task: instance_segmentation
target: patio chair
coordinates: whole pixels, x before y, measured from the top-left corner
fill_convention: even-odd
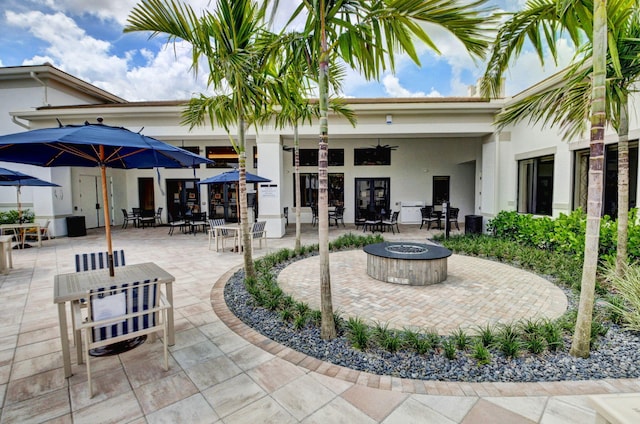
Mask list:
[[[155,212],[155,217],[156,223],[162,224],[162,215],[163,207],[158,207],[156,214]]]
[[[169,230],[168,234],[172,237],[175,227],[180,228],[180,230],[184,232],[184,230],[187,224],[185,220],[181,219],[175,221],[170,213],[168,215],[168,220]]]
[[[91,252],[93,253],[75,254],[75,268],[76,272],[88,271],[92,270],[108,268],[108,252]],[[125,257],[124,250],[114,250],[113,253],[114,267],[125,266]]]
[[[123,221],[122,228],[125,229],[127,228],[129,221],[133,222],[134,226],[137,226],[137,218],[134,217],[129,215],[125,208],[121,209],[123,214]]]
[[[312,226],[315,226],[318,222],[318,209],[317,205],[313,205],[311,206],[312,216]]]
[[[208,235],[208,249],[211,250],[212,240],[215,240],[216,246],[216,251],[218,250],[219,242],[221,239],[222,243],[222,248],[224,252],[224,243],[225,239],[234,238],[236,237],[236,234],[231,231],[225,229],[221,229],[215,230],[214,227],[222,226],[226,225],[225,219],[208,219],[209,226]],[[217,237],[221,238],[218,240]]]
[[[139,225],[141,228],[145,228],[149,226],[154,227],[155,227],[156,220],[155,213],[153,210],[145,209],[140,212],[139,219]]]
[[[76,334],[76,340],[84,340],[82,354],[85,358],[89,391],[89,396],[93,398],[93,387],[90,350],[102,347],[137,337],[156,334],[160,332],[162,336],[164,357],[164,370],[168,369],[167,311],[171,306],[159,288],[159,282],[147,280],[146,281],[129,283],[93,290],[87,291],[87,316],[83,317],[78,302],[72,303],[72,312],[75,318],[74,330]]]
[[[284,207],[283,212],[284,217],[286,222],[286,226],[290,225],[289,224],[288,215],[289,209],[288,207]]]
[[[191,219],[189,224],[190,226],[190,231],[194,233],[194,236],[198,232],[198,228],[205,232],[205,229],[209,224],[207,220],[207,216],[206,212],[199,212],[197,213],[192,213]]]
[[[262,242],[264,239],[265,247],[266,248],[267,239],[266,236],[265,224],[266,226],[266,221],[258,221],[253,223],[250,230],[250,234],[252,249],[254,248],[254,240],[258,240],[259,244],[259,248],[262,248]],[[242,238],[239,243],[242,244]]]
[[[394,227],[395,226],[398,232],[399,233],[400,233],[398,225],[398,219],[399,211],[394,211],[392,214],[390,219],[384,219],[381,223],[383,230],[390,229],[391,229],[392,233],[395,234]]]
[[[51,238],[49,234],[49,230],[50,220],[46,220],[45,224],[40,227],[40,236],[42,240],[46,237],[47,241]],[[38,235],[38,231],[37,227],[25,228],[24,239],[28,238],[31,239],[37,239]]]
[[[451,224],[455,224],[457,230],[461,230],[459,228],[458,222],[459,208],[449,208],[448,218],[447,219],[449,224],[449,228],[451,228]]]
[[[441,226],[441,222],[440,224],[441,219],[439,214],[433,210],[433,206],[426,206],[421,209],[421,218],[422,218],[420,230],[426,222],[428,226],[427,228],[429,231],[432,223],[437,223],[439,229]]]
[[[336,206],[334,211],[330,214],[329,218],[330,220],[334,220],[336,228],[337,226],[338,228],[338,223],[341,222],[343,226],[344,227],[345,227],[344,220],[344,212],[345,208],[341,206]]]
[[[93,252],[91,253],[75,254],[75,272],[89,271],[99,269],[104,269],[108,268],[108,252]],[[125,266],[125,257],[124,250],[115,250],[113,253],[114,267]],[[81,362],[80,339],[75,338],[75,343],[78,350],[78,357]],[[78,302],[80,307],[87,307],[86,299],[82,299]],[[75,318],[72,314],[72,320],[75,328]]]

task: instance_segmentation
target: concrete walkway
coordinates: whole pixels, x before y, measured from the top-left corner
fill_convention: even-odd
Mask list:
[[[64,378],[56,308],[52,301],[54,274],[73,271],[73,257],[77,253],[105,250],[103,230],[90,230],[88,236],[44,241],[44,247],[14,251],[14,270],[0,277],[0,372],[1,423],[57,422],[212,423],[339,423],[592,423],[596,420],[586,395],[594,393],[640,392],[639,379],[541,383],[456,383],[410,380],[368,374],[342,368],[313,359],[266,339],[236,319],[227,309],[222,299],[222,288],[229,274],[243,262],[240,254],[208,251],[206,235],[167,234],[167,228],[128,229],[113,229],[114,249],[125,249],[127,263],[154,261],[175,276],[174,293],[176,344],[171,349],[169,372],[162,369],[161,344],[147,342],[127,353],[94,360],[94,398],[88,398],[85,367],[73,363],[73,377]],[[389,239],[423,242],[429,233],[409,225],[400,227],[402,234],[389,235]],[[293,247],[294,226],[290,224],[286,238],[268,241],[269,251],[283,247]],[[316,230],[306,225],[302,243],[317,243]],[[332,238],[354,229],[331,229]]]

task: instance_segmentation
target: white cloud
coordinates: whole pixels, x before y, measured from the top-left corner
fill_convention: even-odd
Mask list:
[[[186,99],[191,97],[193,93],[204,91],[206,87],[206,79],[202,73],[196,81],[190,69],[192,61],[190,46],[183,41],[166,47],[155,54],[146,49],[126,52],[122,58],[110,53],[110,43],[91,37],[70,18],[60,13],[46,15],[40,12],[30,12],[22,14],[7,12],[7,23],[26,29],[37,38],[50,43],[45,51],[46,55],[39,55],[24,61],[24,65],[39,64],[49,62],[67,72],[130,101],[170,99]],[[137,52],[147,61],[144,65],[129,69]]]
[[[527,51],[523,53],[516,59],[512,61],[508,70],[505,75],[505,89],[506,95],[510,96],[514,95],[551,76],[568,66],[571,62],[575,54],[575,49],[572,44],[565,39],[560,39],[557,43],[556,48],[558,52],[558,61],[557,66],[554,62],[552,57],[547,53],[544,59],[546,65],[542,66],[536,53],[532,51]]]
[[[38,2],[51,8],[56,11],[76,15],[80,15],[87,14],[96,16],[103,20],[113,20],[124,26],[130,12],[140,0],[110,0],[106,1],[102,0],[37,0]],[[187,3],[198,13],[216,1],[211,0],[189,0]]]
[[[433,88],[431,90],[427,95],[424,91],[412,92],[401,85],[399,80],[395,75],[388,74],[383,78],[382,83],[384,87],[386,93],[391,97],[443,97],[438,91]]]

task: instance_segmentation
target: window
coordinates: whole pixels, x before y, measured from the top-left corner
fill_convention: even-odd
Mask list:
[[[617,217],[618,189],[618,148],[617,144],[606,145],[605,154],[605,165],[603,187],[603,204],[602,206],[603,214],[613,217]],[[589,162],[589,149],[585,149],[575,151],[574,163],[574,188],[573,207],[576,209],[580,207],[586,212],[587,206]],[[631,141],[629,144],[629,208],[636,207],[637,203],[638,145],[638,141]]]
[[[221,146],[217,147],[206,147],[206,156],[207,158],[215,161],[215,165],[207,164],[207,168],[237,168],[238,164],[238,156],[233,147],[229,146]]]
[[[528,213],[540,215],[552,215],[553,189],[554,155],[518,161],[518,212],[523,213]]]
[[[300,166],[318,166],[318,149],[299,149],[299,156]],[[328,149],[328,166],[344,166],[344,149]],[[292,162],[295,167],[295,153],[292,157]]]
[[[318,173],[301,173],[300,176],[301,203],[302,207],[307,206],[316,205],[318,202]],[[344,205],[344,174],[340,173],[330,173],[328,176],[328,180],[329,206]],[[294,205],[295,207],[295,174],[294,176]]]
[[[391,165],[391,149],[385,148],[354,148],[354,166],[379,165]]]
[[[258,167],[258,150],[257,146],[253,146],[253,165],[254,169],[257,169]]]

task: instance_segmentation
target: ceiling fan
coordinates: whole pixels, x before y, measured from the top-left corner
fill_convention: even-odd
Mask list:
[[[382,145],[380,143],[380,139],[378,139],[378,144],[372,147],[376,148],[376,150],[397,150],[399,146],[392,146],[388,144]]]

